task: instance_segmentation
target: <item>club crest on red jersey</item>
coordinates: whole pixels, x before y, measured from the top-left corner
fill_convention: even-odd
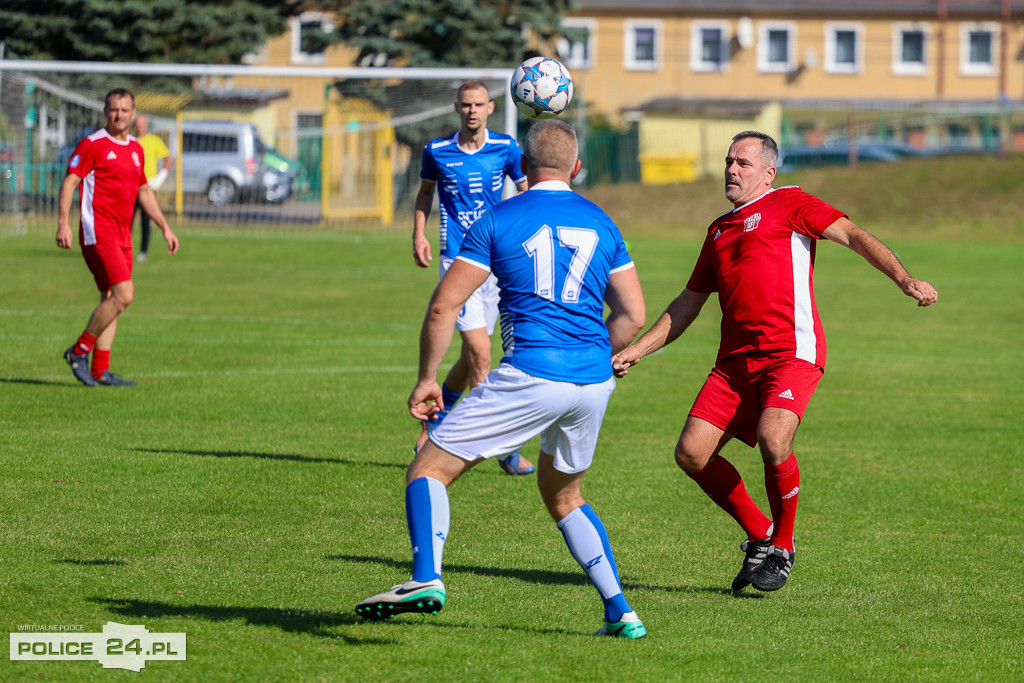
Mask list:
[[[743,232],[749,232],[755,230],[758,226],[761,217],[761,213],[756,213],[744,219],[743,226]]]
[[[139,167],[141,166],[141,162],[137,152],[133,151],[131,155],[135,166]]]

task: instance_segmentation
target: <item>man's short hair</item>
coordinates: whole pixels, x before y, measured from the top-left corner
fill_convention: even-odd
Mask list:
[[[567,123],[558,119],[547,119],[534,124],[526,135],[524,155],[530,168],[548,168],[566,172],[571,170],[578,157],[578,143],[575,130]]]
[[[464,82],[460,85],[456,93],[455,101],[459,102],[464,91],[480,89],[487,93],[488,99],[490,99],[489,90],[485,83],[480,80],[472,79]]]
[[[109,110],[111,99],[115,98],[120,99],[125,97],[130,98],[133,109],[135,106],[135,98],[132,92],[123,88],[117,88],[108,92],[105,98],[104,110]]]
[[[734,143],[740,140],[750,138],[754,138],[761,141],[761,159],[762,163],[766,168],[771,167],[776,167],[778,162],[779,152],[777,143],[770,135],[758,131],[749,130],[738,133],[731,139]]]

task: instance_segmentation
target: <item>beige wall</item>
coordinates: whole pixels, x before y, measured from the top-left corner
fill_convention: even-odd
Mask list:
[[[182,119],[187,120],[226,120],[253,124],[259,132],[261,139],[273,144],[277,113],[273,106],[265,106],[251,110],[240,111],[236,108],[187,108],[182,111]]]
[[[777,134],[781,126],[782,107],[776,103],[766,107],[758,116],[751,118],[711,118],[691,117],[681,118],[676,115],[647,115],[639,129],[642,160],[659,157],[693,158],[695,178],[717,173],[724,168],[724,160],[733,137],[737,132],[753,129]]]
[[[1010,99],[1024,99],[1024,62],[1019,56],[1024,48],[1024,22],[1015,20],[1008,31],[1005,83],[998,75],[1002,64],[1001,25],[988,18],[983,21],[996,27],[995,74],[967,75],[961,71],[961,27],[976,23],[957,17],[941,24],[936,20],[908,21],[886,17],[821,17],[792,20],[789,15],[759,14],[750,18],[754,28],[754,43],[745,50],[732,40],[732,56],[723,72],[703,73],[691,68],[691,31],[695,22],[721,22],[729,35],[736,36],[740,16],[704,15],[675,16],[653,14],[630,16],[620,13],[605,15],[577,13],[596,22],[594,50],[591,68],[573,67],[572,72],[582,97],[592,104],[592,110],[616,116],[623,110],[663,97],[771,99],[994,100],[1003,86]],[[759,69],[757,55],[761,28],[769,22],[790,24],[796,31],[795,51],[798,68],[790,73],[764,73]],[[830,22],[857,25],[861,36],[861,70],[853,75],[826,72],[826,25]],[[630,21],[657,21],[661,28],[659,68],[650,72],[627,69],[624,34]],[[902,75],[894,72],[894,24],[922,26],[926,33],[926,65],[923,75]]]
[[[289,78],[258,76],[249,77],[238,76],[214,81],[217,85],[242,89],[282,90],[288,93],[287,98],[274,101],[268,108],[271,114],[261,115],[259,127],[266,140],[275,141],[282,153],[295,154],[297,144],[294,135],[277,135],[281,131],[293,132],[300,114],[320,114],[324,112],[325,94],[333,84],[332,80],[306,77]],[[310,63],[293,59],[292,40],[291,33],[287,31],[282,35],[268,41],[260,52],[247,62],[253,65],[294,66],[306,66]],[[351,67],[356,51],[342,47],[327,49],[324,59],[313,64],[317,66]]]

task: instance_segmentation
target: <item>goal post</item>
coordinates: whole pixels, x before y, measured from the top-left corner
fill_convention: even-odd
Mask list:
[[[152,130],[166,139],[175,157],[175,168],[158,196],[165,211],[184,219],[242,222],[315,222],[369,219],[387,225],[418,185],[420,153],[431,138],[449,135],[459,127],[453,104],[457,85],[474,78],[487,84],[497,108],[488,125],[518,138],[518,115],[508,96],[512,68],[293,67],[52,61],[3,58],[0,64],[0,143],[13,150],[7,186],[15,198],[13,205],[0,195],[0,210],[57,211],[52,190],[64,173],[67,150],[89,126],[93,131],[104,124],[100,109],[105,91],[96,84],[126,85],[138,96],[138,111],[149,115]],[[215,187],[209,178],[201,188],[189,183],[189,158],[200,144],[227,145],[215,135],[187,134],[200,120],[243,123],[256,127],[268,152],[242,167],[265,175],[261,184],[253,179],[255,200],[250,205],[223,177]],[[308,187],[277,203],[269,199],[276,190],[270,179],[273,154],[282,163],[299,161]],[[169,109],[170,96],[131,87],[140,77],[176,77],[189,85]],[[31,119],[38,114],[39,92],[26,92],[28,83],[46,83],[48,120]],[[298,92],[318,92],[299,104]],[[158,110],[153,103],[160,100],[165,107]],[[239,109],[245,97],[249,110]]]

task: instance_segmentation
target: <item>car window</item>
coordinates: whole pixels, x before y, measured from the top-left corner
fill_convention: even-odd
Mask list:
[[[231,153],[238,152],[239,149],[237,136],[189,132],[183,134],[182,146],[184,152],[224,152]]]

